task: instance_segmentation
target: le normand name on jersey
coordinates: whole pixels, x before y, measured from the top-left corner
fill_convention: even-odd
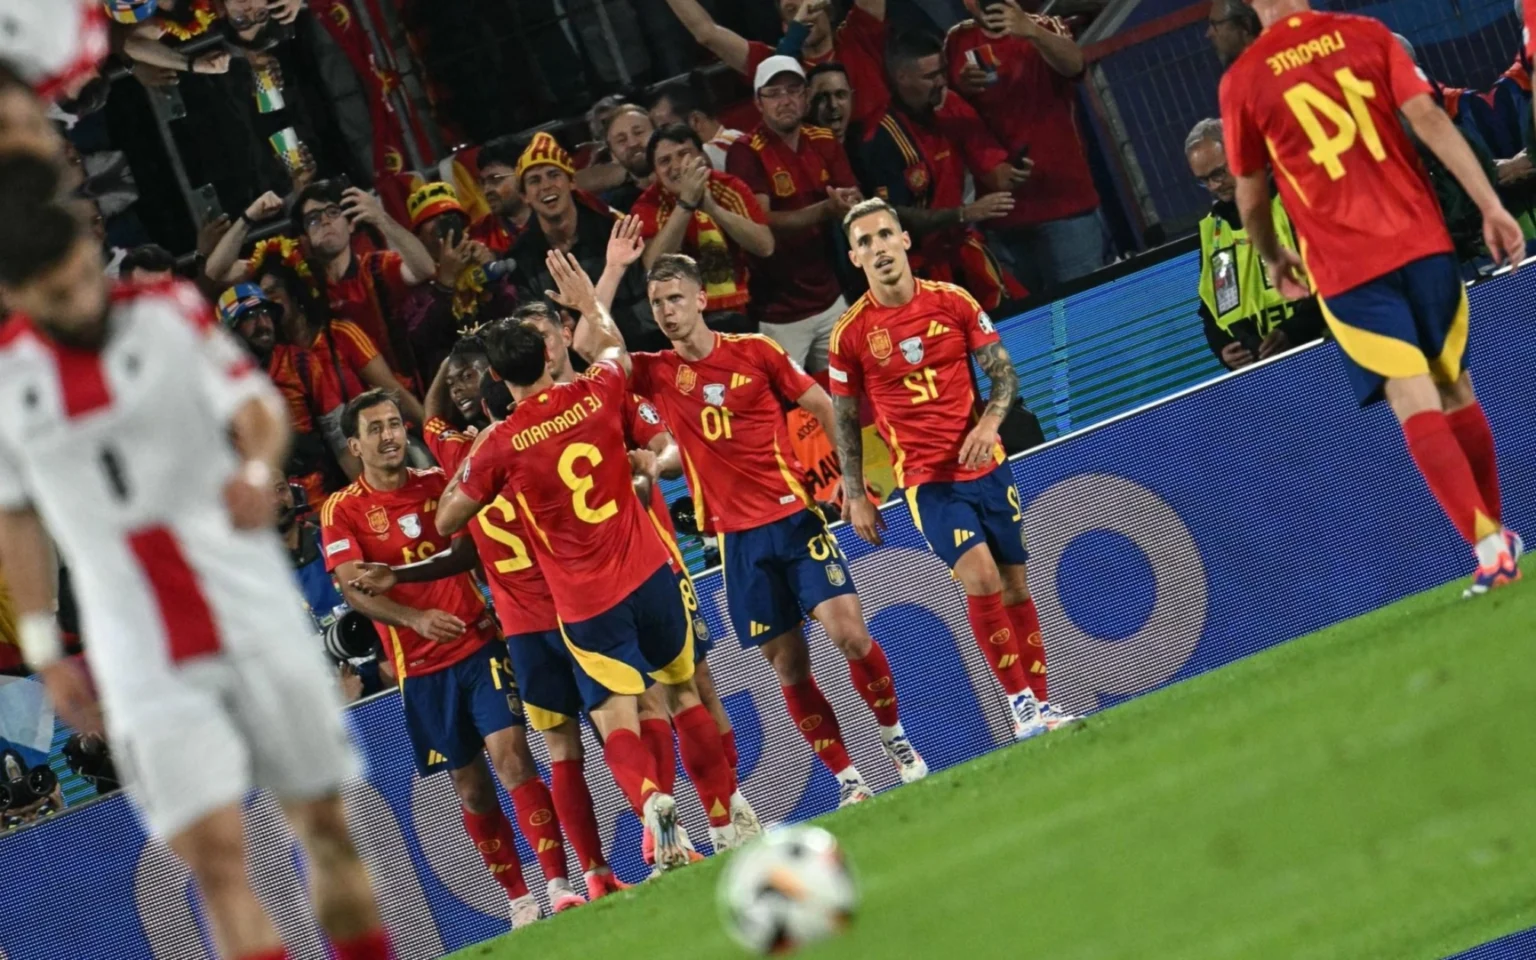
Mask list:
[[[522,451],[546,439],[571,429],[604,406],[603,400],[596,395],[587,394],[576,405],[550,418],[518,431],[511,439],[513,450]]]

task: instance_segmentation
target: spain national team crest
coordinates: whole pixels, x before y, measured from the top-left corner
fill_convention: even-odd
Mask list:
[[[376,505],[369,508],[366,515],[371,531],[380,535],[387,533],[389,528],[389,520],[387,510],[382,506]]]
[[[846,582],[846,575],[840,563],[831,562],[825,565],[825,570],[828,581],[833,587],[842,587]]]
[[[791,197],[796,193],[794,179],[788,171],[779,171],[774,173],[773,178],[774,191],[776,196],[786,198]]]
[[[717,407],[723,406],[725,398],[726,388],[724,384],[715,383],[705,385],[703,389],[703,397],[706,404]]]
[[[685,395],[691,393],[697,384],[697,376],[690,366],[680,365],[677,370],[675,378],[675,383],[679,391]]]
[[[871,332],[867,336],[868,345],[872,355],[879,361],[883,362],[891,356],[893,348],[889,331],[882,327]]]
[[[899,346],[905,360],[912,365],[918,365],[924,358],[924,345],[921,337],[910,337],[900,342]]]
[[[422,528],[421,529],[420,519],[418,514],[412,513],[400,517],[398,521],[398,525],[402,533],[412,539],[416,539],[420,537]]]
[[[710,638],[709,626],[703,617],[693,617],[693,629],[696,643],[708,643]]]
[[[930,180],[927,168],[923,166],[913,166],[906,169],[906,181],[909,188],[914,192],[923,192],[929,184]]]

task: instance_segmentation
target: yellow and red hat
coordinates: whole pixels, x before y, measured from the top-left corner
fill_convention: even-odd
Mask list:
[[[539,132],[520,156],[515,173],[520,185],[527,171],[535,167],[546,165],[556,167],[574,178],[575,172],[574,162],[571,156],[552,135],[546,132]]]
[[[449,183],[437,181],[427,183],[412,192],[407,201],[407,211],[412,231],[417,229],[421,224],[434,217],[447,212],[466,213],[458,198],[455,188]]]

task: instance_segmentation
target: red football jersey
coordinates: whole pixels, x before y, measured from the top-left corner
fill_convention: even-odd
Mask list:
[[[529,542],[539,563],[559,573],[548,580],[561,620],[572,623],[589,619],[616,606],[670,558],[633,489],[623,411],[630,393],[626,377],[614,363],[594,364],[582,377],[519,403],[507,420],[492,427],[492,436],[464,464],[460,481],[464,493],[480,503],[492,503],[499,494],[516,506],[519,518],[533,530]]]
[[[1233,63],[1222,80],[1220,92],[1228,165],[1233,175],[1251,175],[1272,165],[1280,193],[1301,242],[1301,251],[1319,293],[1326,297],[1342,293],[1423,257],[1454,251],[1434,190],[1397,113],[1404,102],[1432,92],[1425,78],[1384,25],[1372,18],[1308,11],[1272,25]]]
[[[701,361],[685,360],[674,351],[634,354],[634,388],[659,406],[682,452],[686,475],[702,531],[714,534],[754,529],[796,513],[811,502],[799,478],[803,475],[787,426],[786,412],[815,382],[774,341],[761,335],[716,335],[713,351]]]
[[[440,469],[409,470],[405,484],[395,491],[374,490],[362,478],[330,497],[321,509],[321,525],[327,568],[331,573],[348,561],[378,562],[396,565],[417,562],[449,547],[450,540],[436,533],[434,514],[448,479]],[[456,616],[469,626],[463,635],[449,643],[438,643],[408,629],[376,624],[400,678],[443,670],[475,653],[484,643],[496,637],[495,627],[472,577],[467,574],[427,583],[397,585],[389,594],[391,599],[417,610],[437,609]]]
[[[496,495],[466,528],[475,545],[503,634],[508,637],[557,629],[558,621],[553,598],[547,582],[528,546],[529,532],[519,518],[515,506],[503,495]],[[430,418],[424,428],[424,438],[430,450],[449,476],[458,471],[471,450],[473,439],[438,418]]]
[[[630,449],[648,449],[652,439],[669,432],[655,405],[631,392],[625,410],[626,440]],[[650,498],[644,506],[672,560],[675,569],[681,572],[686,570],[686,564],[677,543],[675,526],[672,521],[667,502],[659,484],[652,486]]]
[[[867,393],[874,409],[877,427],[893,453],[896,485],[906,488],[929,482],[967,481],[989,474],[1005,457],[1000,443],[995,449],[993,461],[977,471],[963,468],[958,458],[966,436],[978,419],[978,397],[969,360],[972,352],[999,339],[986,312],[965,290],[952,284],[918,279],[915,297],[903,307],[882,307],[866,292],[834,327],[829,350],[829,377],[832,394],[851,398]]]

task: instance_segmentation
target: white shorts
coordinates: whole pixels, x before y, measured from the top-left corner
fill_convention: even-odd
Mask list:
[[[153,698],[140,701],[122,717],[109,716],[109,742],[118,771],[152,833],[168,839],[221,807],[240,803],[251,788],[265,788],[282,800],[316,799],[339,792],[345,781],[361,776],[361,766],[350,739],[337,687],[317,646],[314,650],[282,645],[262,654],[225,655],[185,664],[156,684]]]
[[[840,295],[827,310],[807,318],[790,323],[764,323],[760,325],[760,332],[777,343],[810,374],[827,369],[831,333],[838,321],[849,308],[844,297]]]

